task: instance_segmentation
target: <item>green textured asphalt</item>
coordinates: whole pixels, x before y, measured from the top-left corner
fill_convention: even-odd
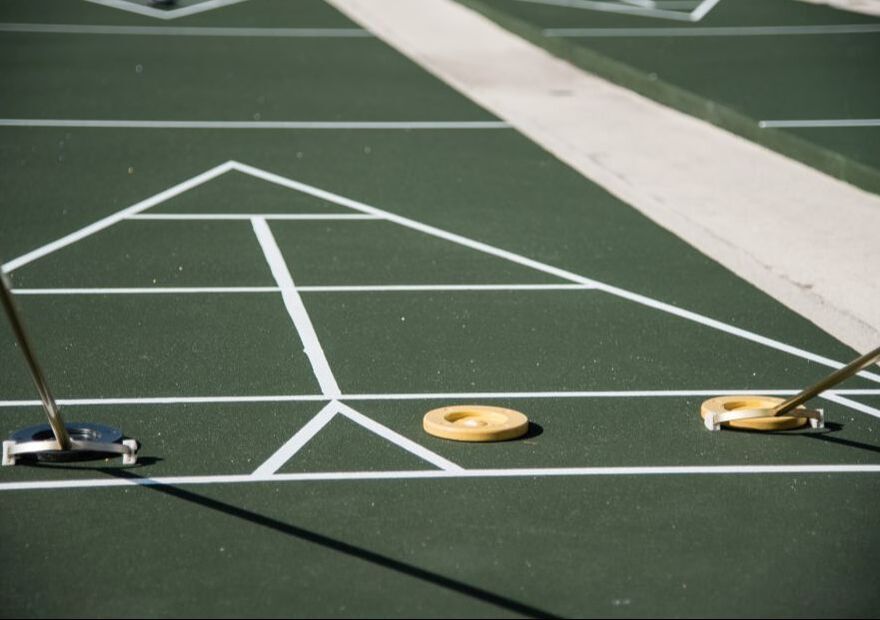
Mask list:
[[[3,617],[228,617],[877,616],[877,474],[781,474],[595,476],[230,483],[50,490],[2,490],[0,604]],[[831,401],[816,401],[828,414],[825,432],[770,434],[704,431],[696,396],[538,398],[392,398],[389,394],[566,390],[795,389],[828,373],[825,367],[594,290],[302,292],[302,299],[348,406],[466,469],[736,465],[879,464],[880,420]],[[330,130],[262,131],[0,128],[0,251],[8,261],[232,159],[579,274],[632,290],[836,359],[847,360],[854,352],[658,227],[512,130]],[[114,425],[143,442],[139,466],[122,470],[115,461],[0,468],[0,483],[250,474],[324,407],[319,385],[280,293],[17,295],[51,385],[59,398],[302,396],[304,401],[68,405],[66,419]],[[206,121],[250,113],[249,96],[271,91],[283,119],[440,120],[492,118],[375,40],[304,41],[303,54],[335,49],[323,75],[286,68],[307,92],[286,88],[247,68],[263,60],[280,72],[271,46],[174,39],[179,53],[160,80],[162,87],[192,93],[184,108]],[[275,286],[250,221],[130,221],[121,222],[13,271],[17,288]],[[295,283],[304,286],[427,284],[554,284],[566,281],[386,221],[268,221]],[[16,57],[19,96],[2,99],[28,117],[51,111],[69,118],[113,68],[74,80],[69,62],[88,54],[133,60],[156,40],[89,37],[69,36],[42,85],[28,86],[40,70],[39,55]],[[279,471],[285,473],[410,471],[433,467],[345,417],[337,416]],[[152,208],[148,213],[350,213],[346,207],[231,171]],[[431,408],[463,401],[517,408],[534,422],[523,440],[476,446],[429,437],[420,419]],[[251,0],[168,25],[351,26],[322,2]],[[9,1],[2,5],[5,21],[158,25],[155,21],[86,3]],[[36,399],[9,329],[0,321],[0,401]],[[118,118],[179,118],[187,116],[155,93],[138,103],[130,92],[101,91],[104,108]],[[221,100],[187,77],[213,53],[230,60],[240,84]],[[0,407],[4,433],[41,421],[38,405]],[[0,46],[56,47],[61,36],[0,34]],[[877,383],[853,378],[844,388],[875,388]],[[857,395],[855,401],[878,409],[880,397]],[[294,56],[303,42],[286,42]]]
[[[880,108],[880,83],[876,78],[876,67],[880,54],[880,33],[788,36],[610,37],[557,38],[544,35],[545,28],[698,28],[756,26],[807,26],[880,23],[877,18],[791,0],[723,0],[698,23],[634,16],[508,0],[460,0],[523,36],[584,68],[686,112],[705,119],[867,189],[880,192],[880,128],[760,129],[759,120],[877,119]]]
[[[4,573],[4,609],[12,616],[70,616],[72,604],[97,616],[246,616],[523,617],[522,604],[536,609],[530,615],[630,617],[635,616],[871,616],[878,604],[875,556],[866,550],[878,548],[875,497],[880,490],[876,476],[702,476],[698,477],[614,478],[354,482],[85,490],[63,492],[65,527],[37,533],[33,519],[4,519],[4,552],[16,565]],[[15,513],[37,515],[46,509],[45,493],[15,493]],[[487,592],[503,600],[490,603],[478,595]]]
[[[354,38],[341,45],[335,38],[306,38],[293,41],[284,38],[200,37],[196,43],[189,37],[141,37],[53,34],[5,33],[0,40],[0,70],[7,84],[0,95],[0,115],[14,118],[137,119],[253,121],[292,120],[348,121],[423,120],[487,120],[489,116],[373,38]],[[210,101],[220,106],[211,112]]]

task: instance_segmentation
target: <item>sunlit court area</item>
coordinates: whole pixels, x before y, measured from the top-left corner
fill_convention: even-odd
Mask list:
[[[9,617],[579,618],[584,617],[877,617],[880,602],[880,0],[0,0],[0,435],[4,441],[0,475],[0,616]]]

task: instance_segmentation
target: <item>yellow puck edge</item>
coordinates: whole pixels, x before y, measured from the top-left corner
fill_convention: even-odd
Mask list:
[[[751,395],[730,395],[715,397],[704,401],[701,406],[701,418],[705,420],[709,416],[742,409],[771,409],[786,400],[778,397]],[[740,429],[763,431],[788,430],[799,428],[808,424],[808,418],[794,415],[784,415],[782,416],[771,416],[723,422],[722,425]]]
[[[423,428],[428,434],[450,440],[472,442],[489,442],[509,440],[522,436],[528,431],[529,422],[525,415],[515,410],[492,406],[476,405],[459,405],[439,408],[427,412],[423,419]]]

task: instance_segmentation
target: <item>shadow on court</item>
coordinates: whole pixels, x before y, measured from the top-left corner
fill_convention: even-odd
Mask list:
[[[818,429],[810,429],[779,431],[763,431],[735,428],[731,428],[725,429],[725,432],[732,432],[750,434],[786,436],[804,437],[846,447],[880,453],[880,446],[834,436],[834,434],[842,430],[844,425],[833,422],[826,422],[824,428]]]
[[[131,480],[140,487],[206,508],[325,548],[399,573],[524,616],[534,618],[562,618],[549,612],[451,578],[315,532],[221,501],[171,485],[157,482],[133,472],[131,468],[83,466],[72,464],[34,462],[28,463],[33,466],[63,469],[90,469],[117,478]],[[138,458],[137,467],[149,466],[161,460],[153,457]]]

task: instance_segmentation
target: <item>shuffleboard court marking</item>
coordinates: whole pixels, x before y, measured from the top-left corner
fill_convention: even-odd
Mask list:
[[[185,7],[162,9],[141,5],[125,0],[83,0],[90,3],[164,20],[169,20],[205,12],[243,2],[248,0],[208,0]]]
[[[519,2],[548,5],[574,9],[579,9],[644,17],[649,17],[689,22],[697,22],[702,20],[721,0],[705,0],[695,3],[669,3],[662,9],[660,4],[636,3],[617,3],[600,0],[514,0]],[[684,11],[670,10],[676,8],[693,9]]]
[[[45,296],[60,295],[125,295],[148,294],[242,294],[277,293],[282,290],[278,287],[269,287],[263,286],[251,287],[243,286],[239,287],[148,287],[136,288],[132,287],[104,288],[86,288],[12,289],[15,295]]]
[[[763,120],[759,122],[759,128],[836,128],[859,127],[880,127],[880,119],[806,119],[802,120]]]
[[[343,416],[371,432],[444,471],[464,471],[460,466],[412,441],[339,401],[331,400],[326,406],[255,470],[251,475],[257,478],[268,476],[273,474],[292,458],[338,414]]]
[[[410,229],[522,265],[576,284],[584,285],[687,320],[835,369],[843,367],[843,363],[682,308],[618,287],[600,282],[503,249],[428,225],[307,184],[236,161],[231,160],[206,172],[106,218],[4,264],[2,269],[7,272],[81,239],[157,204],[221,174],[233,170],[343,206],[359,212],[377,216]],[[880,383],[880,375],[873,372],[863,371],[858,376]],[[288,294],[299,297],[292,280],[279,286],[288,290]],[[269,231],[266,221],[254,218],[255,230]],[[273,238],[271,244],[277,252],[278,267],[287,271]]]
[[[140,36],[218,37],[293,38],[373,38],[372,33],[361,28],[269,28],[247,27],[183,27],[161,26],[127,26],[30,23],[0,23],[0,32],[30,33],[37,34],[66,34]]]
[[[338,413],[409,452],[444,470],[461,470],[459,466],[360,413],[349,406],[335,400],[341,392],[305,307],[295,285],[290,272],[266,220],[260,217],[251,217],[252,225],[273,276],[280,289],[285,305],[299,335],[323,394],[333,400],[262,465],[254,473],[258,475],[276,471]]]
[[[207,214],[193,213],[189,214],[179,213],[152,213],[150,214],[136,214],[125,218],[129,220],[144,220],[175,221],[179,220],[190,221],[204,220],[209,221],[240,220],[249,220],[254,217],[259,217],[265,220],[319,220],[377,220],[384,219],[374,215],[351,213],[281,213],[277,214],[213,213]]]
[[[363,212],[381,216],[390,221],[411,229],[501,258],[579,284],[589,285],[605,292],[666,313],[778,350],[833,368],[841,368],[844,364],[836,361],[700,314],[624,289],[597,281],[506,250],[400,216],[384,210],[239,162],[231,161],[232,169],[286,187]],[[858,375],[876,382],[880,382],[880,375],[872,372],[863,371]]]
[[[874,408],[857,401],[845,397],[841,395],[840,391],[836,391],[834,392],[826,392],[820,395],[820,397],[828,400],[874,417],[880,419],[880,409]]]
[[[465,471],[463,468],[428,449],[368,417],[342,402],[338,402],[338,412],[345,417],[411,453],[447,472],[460,472]]]
[[[872,34],[880,32],[880,24],[849,24],[845,25],[774,26],[694,27],[658,28],[548,28],[543,30],[544,36],[556,38],[666,38],[689,37],[737,37],[760,36],[817,35],[863,34]]]
[[[412,292],[523,291],[577,291],[594,290],[593,285],[567,284],[427,284],[405,285],[310,285],[293,287],[299,292],[318,293],[408,292]],[[17,295],[47,296],[58,295],[120,295],[143,294],[216,294],[239,293],[263,293],[280,292],[280,287],[131,287],[109,288],[29,288],[13,289],[13,293]]]
[[[330,397],[338,397],[341,393],[308,314],[275,239],[265,219],[254,216],[251,220],[253,228],[272,274],[281,291],[284,303],[299,335],[323,394]]]
[[[332,400],[323,408],[274,453],[255,469],[252,475],[256,477],[274,474],[334,418],[338,410],[337,401]]]
[[[0,127],[50,127],[73,128],[152,129],[230,129],[263,130],[293,129],[300,130],[351,130],[355,129],[374,130],[477,130],[510,129],[511,125],[502,121],[256,121],[186,120],[82,119],[34,119],[4,118],[0,121]]]
[[[167,476],[148,478],[106,478],[67,480],[0,482],[0,492],[35,490],[77,489],[161,485],[245,484],[342,481],[370,481],[432,479],[490,479],[513,478],[679,476],[705,475],[726,476],[751,475],[880,474],[880,464],[802,464],[798,465],[729,465],[707,466],[654,466],[504,469],[428,470],[296,473],[286,473],[257,476],[251,474],[235,475]]]
[[[765,389],[761,388],[745,389],[718,388],[695,390],[620,390],[492,392],[395,393],[347,394],[343,398],[348,401],[386,401],[431,400],[463,401],[468,400],[530,399],[682,398],[715,396],[719,394],[768,394],[784,396],[798,394],[801,389]],[[123,406],[197,404],[241,404],[295,402],[322,402],[336,399],[322,394],[282,394],[278,395],[256,395],[238,396],[234,395],[84,398],[57,398],[57,404],[67,407],[88,406]],[[845,396],[880,396],[880,389],[859,388],[834,390],[824,393],[822,397],[857,411],[862,411],[865,406]],[[40,400],[0,400],[0,408],[38,407],[42,405]]]
[[[57,240],[40,247],[2,265],[2,270],[8,273],[35,260],[94,234],[111,226],[131,215],[139,213],[217,177],[232,169],[232,162],[225,162],[159,193],[97,221]]]

